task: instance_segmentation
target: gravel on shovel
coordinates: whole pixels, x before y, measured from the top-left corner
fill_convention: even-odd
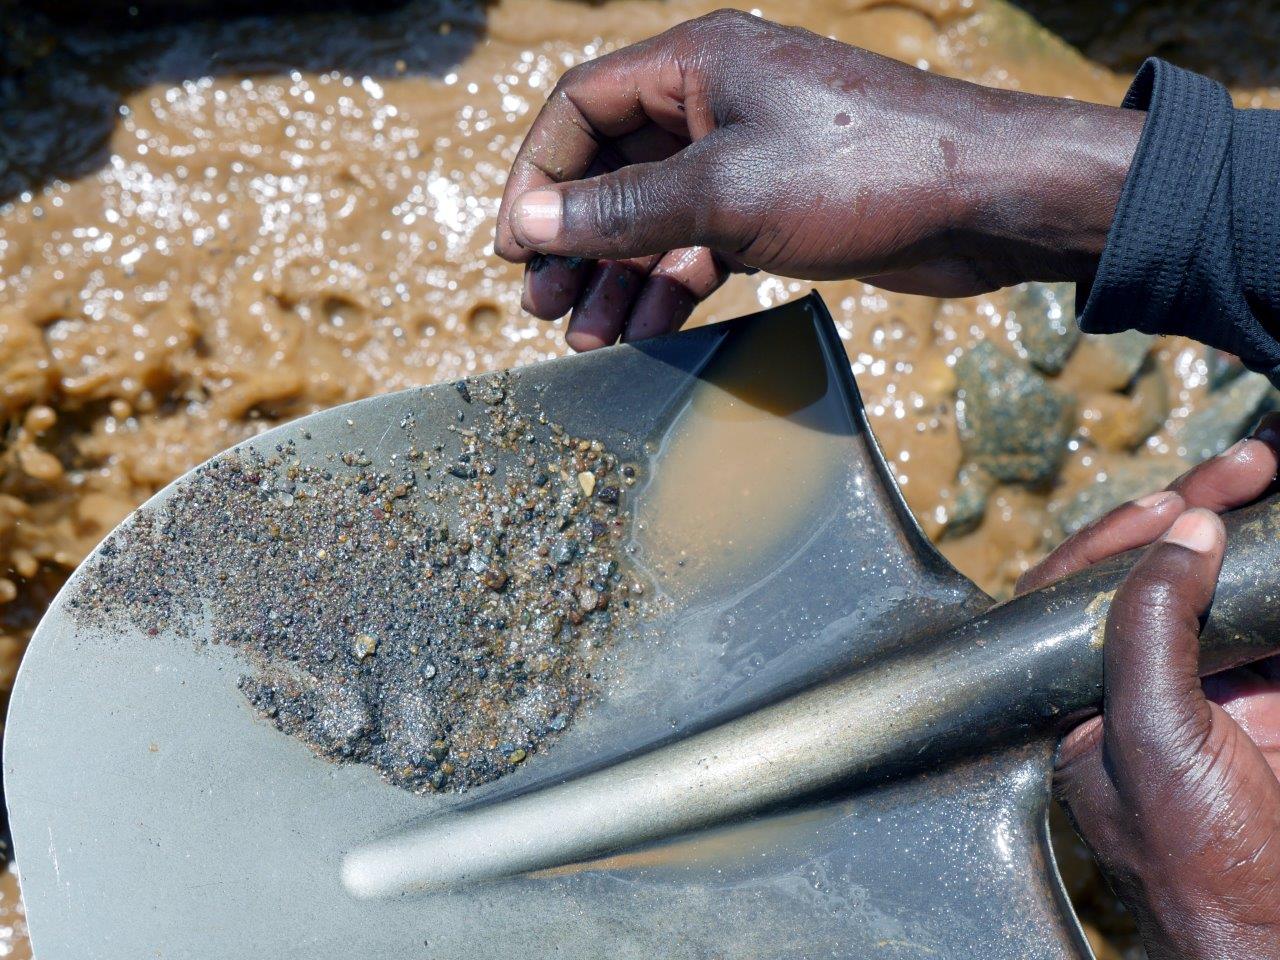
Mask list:
[[[629,521],[620,462],[596,440],[572,437],[537,412],[524,414],[512,403],[510,379],[502,375],[459,385],[468,425],[449,425],[429,451],[406,448],[376,465],[360,449],[333,456],[322,467],[306,461],[293,441],[268,450],[232,451],[210,462],[157,509],[145,509],[102,546],[71,602],[81,615],[102,625],[122,617],[147,634],[203,636],[234,649],[252,665],[240,688],[262,715],[330,760],[371,764],[390,782],[417,791],[462,790],[496,779],[557,739],[597,689],[591,671],[607,653],[620,624],[638,614],[638,599],[618,566]]]

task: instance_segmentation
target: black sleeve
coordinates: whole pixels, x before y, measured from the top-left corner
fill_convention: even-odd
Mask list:
[[[1124,101],[1124,107],[1149,111],[1095,277],[1077,292],[1080,325],[1086,332],[1107,333],[1133,328],[1147,333],[1184,335],[1238,355],[1245,364],[1280,385],[1280,111],[1234,109],[1226,89],[1216,82],[1153,58],[1140,69]]]

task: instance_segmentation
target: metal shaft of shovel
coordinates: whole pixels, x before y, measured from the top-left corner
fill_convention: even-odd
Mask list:
[[[437,890],[564,865],[758,813],[813,793],[929,768],[1000,744],[1050,733],[1098,706],[1102,693],[1102,628],[1111,595],[1136,557],[1132,553],[1049,588],[999,606],[941,636],[907,644],[898,655],[705,732],[591,774],[509,800],[440,819],[410,833],[352,851],[342,867],[347,890],[360,898],[385,897],[413,890]],[[1273,499],[1228,517],[1228,552],[1214,605],[1202,635],[1202,671],[1208,673],[1267,655],[1280,646],[1280,589],[1272,575],[1280,525],[1280,499]]]

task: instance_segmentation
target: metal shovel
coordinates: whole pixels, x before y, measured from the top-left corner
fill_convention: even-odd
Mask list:
[[[670,611],[618,646],[620,681],[552,746],[509,776],[460,798],[421,797],[385,784],[368,768],[330,765],[256,717],[236,687],[245,666],[227,653],[174,636],[144,636],[124,622],[89,630],[67,608],[81,574],[74,576],[35,634],[14,690],[4,748],[7,797],[33,946],[41,960],[266,957],[345,958],[678,958],[692,960],[859,958],[1072,958],[1090,955],[1057,876],[1045,827],[1052,751],[1062,728],[1101,702],[1101,628],[1110,596],[1133,558],[1123,557],[1064,583],[998,607],[935,553],[910,516],[871,433],[837,333],[815,296],[746,319],[523,369],[511,382],[569,430],[654,463],[638,509],[658,500],[682,435],[714,445],[720,424],[700,399],[717,390],[764,425],[784,422],[802,432],[806,463],[790,463],[762,445],[755,460],[722,462],[724,501],[776,470],[795,470],[798,496],[739,518],[748,538],[688,537],[693,564],[669,568]],[[1230,516],[1227,562],[1203,639],[1205,673],[1269,654],[1280,635],[1280,593],[1272,577],[1280,504],[1269,501]],[[424,438],[446,427],[461,401],[450,386],[364,400],[293,422],[250,442],[259,447],[291,439],[316,456],[359,444],[376,451],[388,425],[411,411]],[[160,509],[188,474],[142,509]]]

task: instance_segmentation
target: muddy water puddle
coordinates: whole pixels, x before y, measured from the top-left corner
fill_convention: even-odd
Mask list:
[[[821,518],[823,504],[842,488],[842,444],[847,442],[852,426],[837,384],[829,381],[819,343],[811,336],[798,336],[776,322],[754,324],[736,333],[700,375],[689,401],[657,444],[647,484],[640,492],[635,523],[636,559],[674,597],[687,597],[692,589],[723,592],[762,576],[760,558],[770,558],[779,541],[803,542],[803,527]]]
[[[520,313],[520,271],[492,257],[489,238],[506,168],[531,118],[564,68],[714,9],[711,0],[612,0],[589,6],[555,0],[503,0],[497,4],[413,2],[361,17],[346,13],[111,28],[54,25],[28,14],[6,16],[0,44],[0,417],[0,686],[8,687],[31,630],[65,577],[115,523],[176,475],[223,449],[286,419],[361,396],[544,359],[562,352],[561,330]],[[957,302],[898,296],[853,281],[818,284],[832,310],[876,430],[912,510],[949,558],[990,592],[1001,593],[1055,542],[1120,496],[1146,492],[1245,428],[1271,395],[1227,361],[1180,340],[1077,341],[1061,321],[1065,292],[1035,288]],[[1088,62],[1013,9],[992,0],[761,0],[753,9],[948,75],[1035,92],[1117,102],[1127,79]],[[708,392],[689,415],[726,425],[723,449],[697,450],[693,419],[666,436],[673,474],[699,475],[700,500],[680,494],[694,479],[668,486],[650,532],[694,562],[746,556],[783,513],[802,514],[822,482],[821,469],[772,481],[753,468],[782,449],[801,460],[820,439],[803,421],[811,405],[767,421],[770,449],[753,453],[748,435],[764,412],[732,391]],[[1027,460],[1027,439],[1011,436],[1028,479],[1001,479],[999,436],[1001,383],[1062,396],[1062,434],[1051,465]],[[734,278],[699,317],[715,321],[798,297],[808,285],[763,276]],[[1239,92],[1252,105],[1275,104],[1271,91]],[[962,436],[957,404],[980,413]],[[979,363],[964,359],[982,342],[995,350]]]

